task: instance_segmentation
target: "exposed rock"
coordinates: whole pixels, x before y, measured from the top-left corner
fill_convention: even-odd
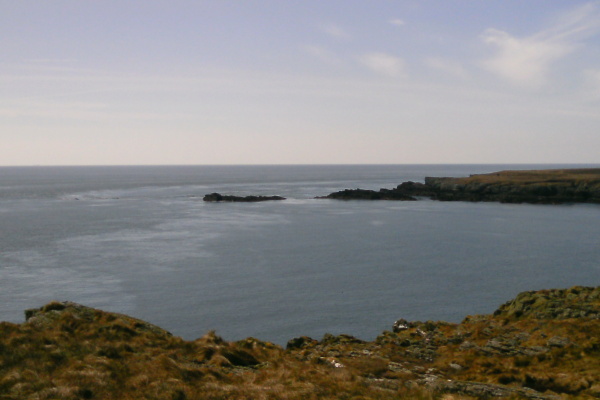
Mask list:
[[[464,367],[459,364],[455,363],[450,363],[449,366],[452,369],[456,371],[460,371],[464,369]]]
[[[559,170],[503,171],[489,174],[473,175],[467,178],[429,177],[425,178],[425,184],[432,192],[432,199],[447,201],[495,201],[509,203],[534,203],[553,204],[574,202],[595,203],[600,203],[600,169],[564,169]]]
[[[410,181],[406,181],[397,186],[394,190],[399,193],[402,193],[406,195],[419,196],[430,196],[434,193],[429,186],[423,183]]]
[[[360,189],[347,189],[332,193],[326,196],[316,197],[322,199],[356,200],[389,200],[412,201],[416,200],[416,198],[394,189],[380,189],[379,191]]]
[[[300,336],[302,337],[297,337],[292,339],[287,342],[286,349],[290,350],[293,349],[300,349],[312,346],[318,344],[318,341],[307,336]]]
[[[218,193],[212,193],[204,196],[202,201],[211,202],[256,202],[276,200],[285,200],[285,198],[280,196],[253,196],[255,195],[245,196],[222,195]]]
[[[434,391],[446,393],[456,393],[480,398],[501,397],[518,397],[541,400],[561,400],[560,396],[544,394],[532,389],[524,387],[520,388],[515,388],[499,385],[474,382],[457,381],[444,379],[434,376],[429,375],[421,380],[422,384]]]
[[[567,346],[571,344],[571,341],[567,338],[558,336],[554,336],[548,340],[547,344],[549,347],[553,347],[562,348]]]
[[[533,356],[549,352],[549,348],[541,346],[530,346],[528,347],[519,345],[519,341],[514,339],[500,338],[495,338],[490,340],[482,347],[476,347],[477,350],[483,353],[510,356],[522,355]]]
[[[361,189],[347,189],[316,198],[350,200],[416,200],[416,197],[428,197],[435,200],[448,201],[489,201],[511,203],[529,203],[554,204],[580,202],[587,203],[600,203],[600,169],[564,169],[558,170],[504,171],[488,174],[472,175],[468,177],[459,178],[449,177],[425,177],[425,183],[405,182],[392,189],[382,189],[378,191]]]
[[[400,319],[396,321],[395,322],[393,326],[393,332],[398,332],[409,329],[409,328],[414,326],[412,323],[404,319]]]
[[[337,336],[329,334],[325,334],[323,338],[320,343],[323,344],[363,344],[366,342],[362,340],[350,335],[344,334],[337,335]]]

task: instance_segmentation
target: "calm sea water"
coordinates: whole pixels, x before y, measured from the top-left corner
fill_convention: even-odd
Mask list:
[[[212,329],[229,341],[252,336],[282,344],[300,334],[319,338],[325,333],[347,333],[369,340],[390,327],[395,319],[459,321],[468,314],[491,313],[502,303],[523,290],[600,284],[600,205],[510,205],[490,203],[442,202],[380,202],[316,200],[315,196],[346,188],[387,189],[407,180],[422,181],[425,176],[463,176],[506,169],[565,167],[557,165],[391,165],[383,166],[242,166],[106,167],[0,167],[0,320],[22,322],[24,309],[40,306],[52,300],[70,300],[110,311],[122,312],[154,323],[186,339],[194,339]],[[201,201],[204,194],[217,191],[226,194],[282,195],[289,199],[281,202],[215,204]]]

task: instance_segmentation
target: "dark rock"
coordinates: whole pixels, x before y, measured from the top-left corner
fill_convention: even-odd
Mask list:
[[[560,170],[505,171],[489,174],[473,175],[465,178],[443,177],[425,177],[425,183],[421,183],[409,181],[402,183],[393,189],[382,189],[378,191],[362,189],[347,189],[316,198],[348,200],[416,200],[416,197],[428,197],[435,200],[446,201],[488,201],[510,203],[556,204],[577,202],[594,203],[600,203],[600,169],[566,169]]]
[[[445,201],[494,201],[508,203],[523,203],[554,204],[580,202],[591,203],[600,203],[600,169],[567,169],[561,170],[505,171],[490,174],[472,175],[467,178],[425,177],[425,185],[431,192],[431,199]]]
[[[362,344],[366,343],[366,342],[353,336],[345,334],[341,334],[336,336],[328,333],[324,335],[324,336],[320,343],[321,344],[329,344],[327,345],[336,344]]]
[[[346,189],[345,190],[332,193],[326,196],[316,197],[322,199],[356,200],[391,200],[412,201],[416,200],[415,198],[402,192],[392,189],[380,189],[380,191],[361,189]]]
[[[423,183],[416,182],[410,181],[406,181],[397,186],[394,190],[399,193],[402,193],[406,195],[422,197],[420,196],[433,196],[434,192],[430,186]]]
[[[285,198],[280,196],[240,196],[226,195],[222,195],[218,193],[212,193],[204,196],[202,201],[211,202],[256,202],[276,200],[285,200]]]
[[[314,345],[318,344],[318,341],[307,336],[300,336],[302,337],[297,337],[292,339],[287,342],[286,349],[290,350],[291,349],[300,349],[314,346]]]
[[[229,361],[233,366],[250,367],[256,366],[261,363],[253,355],[246,351],[237,349],[226,349],[228,348],[222,350],[221,355]]]

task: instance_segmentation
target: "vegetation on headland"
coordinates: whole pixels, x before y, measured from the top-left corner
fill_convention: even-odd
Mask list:
[[[228,343],[211,331],[195,341],[185,341],[156,326],[125,315],[101,311],[73,303],[53,302],[38,309],[26,311],[26,323],[0,323],[0,399],[339,399],[445,399],[502,397],[544,399],[600,397],[600,287],[574,287],[570,289],[525,292],[503,305],[493,315],[468,316],[462,323],[396,321],[392,330],[384,332],[371,343],[346,335],[327,335],[320,341],[306,337],[291,339],[286,348],[252,338]]]
[[[351,199],[390,200],[415,200],[415,196],[429,197],[436,200],[451,201],[495,201],[509,203],[537,203],[552,204],[578,202],[587,203],[600,203],[600,169],[557,169],[553,170],[503,171],[487,174],[472,175],[468,177],[457,178],[443,177],[425,177],[425,183],[405,182],[392,189],[382,189],[378,191],[370,191],[361,189],[347,190],[332,193],[321,198],[340,199],[347,200]]]

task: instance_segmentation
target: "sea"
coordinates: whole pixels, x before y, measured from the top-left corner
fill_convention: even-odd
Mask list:
[[[304,335],[319,339],[325,334],[349,334],[367,341],[390,329],[396,319],[460,321],[468,315],[490,313],[522,291],[600,285],[600,204],[546,205],[420,201],[345,201],[314,198],[348,188],[378,189],[392,188],[405,181],[423,182],[426,176],[463,176],[509,169],[596,167],[600,165],[485,165],[347,165],[0,167],[0,321],[23,322],[25,309],[40,307],[53,300],[71,301],[108,311],[124,313],[150,322],[190,341],[212,330],[228,341],[252,337],[282,345],[292,338]],[[211,192],[235,195],[281,195],[288,200],[253,203],[206,203],[201,198]]]

